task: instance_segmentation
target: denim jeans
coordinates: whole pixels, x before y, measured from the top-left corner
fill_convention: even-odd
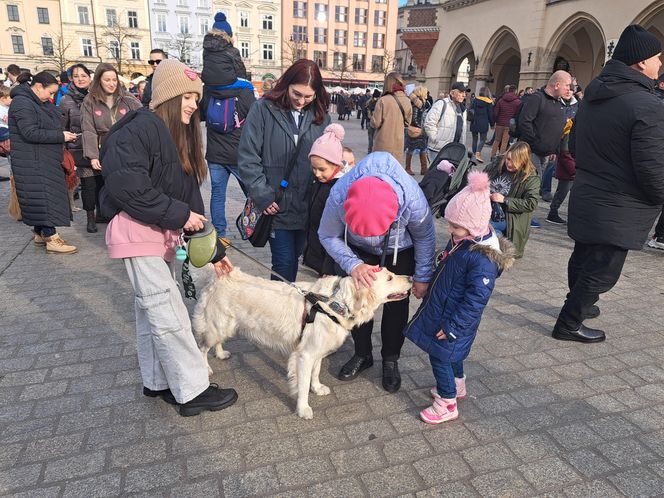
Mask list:
[[[550,194],[552,190],[552,181],[554,176],[556,164],[555,162],[550,162],[545,166],[544,172],[542,176],[541,189],[541,194]]]
[[[455,378],[463,378],[464,374],[462,361],[455,362],[443,361],[430,354],[430,361],[436,382],[436,386],[439,396],[446,399],[453,399],[457,396]]]
[[[269,240],[271,251],[272,270],[278,273],[291,282],[295,281],[298,270],[298,260],[303,251],[307,233],[303,230],[297,230],[275,229],[274,234]],[[275,276],[271,276],[271,280],[278,280]]]
[[[208,163],[210,173],[211,185],[210,211],[213,224],[217,231],[218,235],[222,237],[226,235],[227,223],[225,211],[226,194],[229,177],[232,174],[237,180],[246,196],[246,192],[244,186],[240,179],[237,165],[225,165],[214,163]]]
[[[45,238],[50,237],[56,234],[56,230],[54,227],[40,226],[36,226],[35,225],[34,230],[35,233],[40,235]]]
[[[481,152],[486,141],[487,136],[487,132],[481,133],[476,133],[472,132],[472,152],[474,153]]]
[[[552,200],[550,207],[550,214],[558,214],[558,210],[564,201],[571,189],[573,184],[573,180],[558,180],[557,188]]]
[[[507,221],[505,220],[503,221],[497,222],[491,221],[490,223],[496,231],[497,232],[501,235],[505,235],[506,230],[507,226]]]

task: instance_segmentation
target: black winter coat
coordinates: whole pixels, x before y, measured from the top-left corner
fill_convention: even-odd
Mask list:
[[[518,127],[517,131],[519,139],[528,143],[535,154],[542,156],[556,153],[561,139],[566,120],[564,110],[564,105],[561,100],[549,96],[543,88],[526,98],[522,99],[521,109],[518,120]]]
[[[150,74],[146,79],[146,84],[144,88],[143,93],[141,97],[141,103],[143,107],[148,108],[151,100],[152,88],[151,90],[152,80],[154,74]]]
[[[136,220],[165,229],[175,230],[184,227],[191,211],[204,215],[205,209],[197,178],[184,173],[176,147],[164,122],[149,110],[142,108],[126,115],[111,128],[100,153],[100,160],[103,165],[102,172],[105,184],[100,194],[102,216],[110,218],[120,211],[124,211]]]
[[[233,132],[225,134],[218,133],[211,129],[207,128],[207,137],[206,160],[210,163],[214,163],[224,165],[238,165],[237,154],[242,128],[237,128]],[[252,105],[256,100],[252,91],[247,88],[219,90],[210,90],[208,86],[203,86],[203,98],[201,104],[201,119],[204,121],[206,117],[208,105],[211,98],[223,99],[228,98],[237,97],[236,108],[240,121],[245,120]]]
[[[489,127],[494,125],[494,119],[493,112],[494,104],[485,101],[481,98],[477,98],[473,101],[472,108],[474,111],[472,120],[470,126],[471,133],[488,133]]]
[[[205,85],[216,86],[226,86],[234,83],[237,78],[247,79],[246,69],[242,60],[239,50],[226,40],[220,32],[210,32],[204,36],[203,45],[203,69],[201,75],[201,79]]]
[[[325,205],[331,190],[338,179],[333,179],[325,183],[315,181],[310,205],[309,216],[306,233],[306,243],[303,255],[303,263],[316,271],[321,275],[335,275],[335,261],[331,258],[322,245],[318,235],[318,231]]]
[[[79,134],[82,132],[81,119],[81,107],[84,99],[87,94],[84,94],[71,83],[68,88],[68,92],[61,98],[59,107],[62,114],[62,125],[65,130]],[[65,145],[67,149],[71,152],[77,167],[84,167],[91,168],[90,161],[84,157],[83,150],[82,139],[80,136],[78,139]]]
[[[16,190],[22,213],[22,221],[28,226],[69,226],[71,214],[64,171],[62,167],[64,138],[60,111],[50,102],[41,102],[34,93],[29,85],[26,83],[15,86],[11,91],[12,101],[9,110],[9,129],[10,133],[12,170],[16,185]]]
[[[664,105],[655,94],[653,80],[618,61],[609,60],[600,75],[588,85],[576,116],[570,147],[576,159],[576,176],[569,203],[568,233],[575,241],[588,244],[607,244],[627,249],[641,249],[664,202]]]

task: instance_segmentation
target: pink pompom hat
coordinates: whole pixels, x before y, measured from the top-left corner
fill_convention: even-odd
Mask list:
[[[489,181],[488,175],[483,172],[473,171],[468,174],[468,185],[464,188],[451,199],[445,209],[445,219],[450,222],[466,229],[474,237],[484,236],[488,233],[491,214],[491,207]]]
[[[329,162],[338,166],[343,166],[342,158],[343,150],[343,146],[342,141],[345,135],[345,130],[341,125],[334,123],[327,126],[321,136],[313,144],[308,157],[315,156],[321,157]]]

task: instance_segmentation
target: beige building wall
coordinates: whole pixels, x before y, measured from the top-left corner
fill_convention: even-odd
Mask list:
[[[283,12],[283,49],[282,54],[284,69],[298,59],[303,57],[316,61],[321,69],[324,80],[329,84],[341,83],[345,86],[381,85],[385,74],[394,68],[398,10],[398,0],[339,0],[301,1],[295,6],[293,0],[284,0],[282,4]],[[356,9],[363,9],[359,14],[365,13],[366,23],[356,24]],[[346,9],[345,21],[337,20],[337,7]],[[344,41],[334,34],[337,30],[347,33]],[[302,5],[306,5],[306,17],[295,17],[303,14]]]
[[[59,68],[56,60],[57,43],[61,36],[60,2],[56,0],[2,0],[0,4],[0,65],[3,70],[10,64],[16,64],[23,68],[33,71],[50,70],[57,71]]]
[[[584,86],[598,74],[624,28],[634,22],[641,23],[664,41],[664,1],[546,0],[451,0],[440,3],[437,16],[440,35],[426,67],[426,85],[435,90],[446,91],[457,75],[460,62],[467,56],[471,62],[471,86],[476,89],[487,84],[493,91],[501,91],[504,84],[518,83],[520,88],[543,85],[555,68],[568,68],[577,78],[580,85]]]

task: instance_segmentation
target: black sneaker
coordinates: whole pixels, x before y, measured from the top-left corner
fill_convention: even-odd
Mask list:
[[[238,397],[237,392],[233,389],[225,389],[219,388],[217,384],[211,384],[206,390],[195,398],[186,403],[180,405],[180,415],[185,417],[197,415],[204,411],[218,411],[231,406],[237,401]]]
[[[567,221],[559,216],[558,214],[549,213],[549,214],[546,219],[547,222],[560,225],[566,225]]]
[[[160,397],[166,402],[173,405],[177,405],[178,404],[172,393],[170,389],[158,390],[151,390],[146,387],[143,387],[143,393],[145,396],[154,398],[156,397]]]

